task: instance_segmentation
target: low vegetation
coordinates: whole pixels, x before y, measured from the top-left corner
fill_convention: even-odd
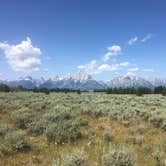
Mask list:
[[[56,92],[48,93],[39,92],[36,88],[35,93],[30,91],[22,92],[18,89],[14,92],[5,91],[0,93],[0,149],[1,165],[25,165],[76,166],[152,166],[166,166],[166,99],[164,94],[156,94],[164,90],[158,87],[155,94],[132,94],[128,95],[114,94],[110,89],[110,93],[100,92],[69,92],[64,91],[59,93]],[[4,89],[8,87],[3,87]]]
[[[103,164],[105,166],[132,166],[134,165],[134,161],[132,156],[127,149],[123,148],[121,148],[110,146],[109,151],[105,154],[104,154],[102,158]]]

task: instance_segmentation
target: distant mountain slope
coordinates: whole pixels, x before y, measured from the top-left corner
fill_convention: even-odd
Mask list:
[[[108,87],[113,87],[111,88],[118,87],[124,87],[122,88],[129,87],[136,87],[134,88],[142,87],[146,87],[153,88],[153,87],[152,83],[147,80],[146,80],[143,78],[136,76],[120,76],[122,77],[118,77],[113,79],[106,82]]]
[[[43,78],[38,79],[34,79],[31,77],[20,78],[16,80],[10,81],[8,80],[0,81],[2,83],[4,83],[12,87],[15,87],[20,85],[24,87],[29,89],[37,87],[44,88],[68,88],[73,89],[88,90],[99,89],[120,87],[124,88],[129,87],[134,87],[136,88],[141,87],[145,87],[152,88],[156,86],[166,86],[166,79],[161,79],[150,77],[127,76],[122,76],[106,81],[98,81],[93,79],[89,74],[83,73],[76,73],[78,74],[72,76],[70,75],[65,76],[61,77],[57,76],[55,78],[46,80]]]

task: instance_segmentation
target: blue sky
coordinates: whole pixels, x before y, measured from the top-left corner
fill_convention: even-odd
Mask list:
[[[134,75],[149,76],[166,77],[166,26],[166,0],[41,0],[4,0],[0,6],[0,19],[1,23],[0,30],[0,79],[14,79],[21,76],[30,75],[34,77],[53,77],[57,75],[64,75],[68,73],[74,74],[79,71],[83,72],[87,72],[97,79],[109,79],[116,76],[123,75]]]

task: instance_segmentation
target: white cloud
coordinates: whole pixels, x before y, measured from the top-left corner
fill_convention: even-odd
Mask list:
[[[98,67],[96,71],[96,74],[106,71],[117,71],[122,69],[126,67],[131,63],[127,62],[121,62],[123,63],[108,65],[110,64],[103,64]]]
[[[128,45],[130,45],[130,46],[136,43],[137,42],[143,42],[143,43],[149,40],[153,37],[153,34],[148,34],[145,36],[141,39],[140,39],[136,36],[132,38],[128,41]]]
[[[108,48],[108,52],[103,56],[103,61],[106,61],[110,59],[110,57],[112,57],[120,55],[122,52],[121,47],[117,45],[114,45]]]
[[[126,67],[131,63],[127,62],[123,62],[119,64],[121,67]]]
[[[154,72],[154,69],[143,69],[144,72]]]
[[[112,70],[110,65],[106,64],[101,64],[103,65],[100,65],[97,69],[98,72],[109,71],[111,71]]]
[[[128,72],[127,71],[126,76],[135,76],[137,74],[134,72]]]
[[[41,52],[40,48],[35,47],[33,46],[30,38],[27,38],[27,39],[23,41],[19,44],[15,45],[11,45],[5,42],[0,42],[0,50],[1,48],[4,52],[4,54],[9,64],[12,68],[13,70],[18,71],[24,72],[26,73],[34,71],[38,71],[39,70],[38,65],[42,64],[41,63],[40,57],[42,53]]]
[[[138,37],[137,36],[135,37],[130,39],[128,42],[129,45],[132,45],[138,41]]]
[[[126,75],[134,75],[132,76],[137,75],[137,73],[139,70],[139,68],[138,67],[134,67],[132,68],[128,68],[127,71]]]
[[[83,65],[81,65],[77,66],[78,69],[87,73],[92,74],[93,74],[96,66],[96,62],[97,64],[96,60],[93,60],[87,64]]]
[[[141,42],[145,42],[151,39],[153,36],[152,34],[147,34],[141,41]]]
[[[137,67],[133,68],[129,68],[128,71],[129,72],[136,72],[140,69]]]

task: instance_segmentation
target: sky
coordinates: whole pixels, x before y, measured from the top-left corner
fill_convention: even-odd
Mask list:
[[[113,78],[117,76],[126,75],[152,76],[157,77],[166,77],[166,0],[27,0],[6,0],[0,2],[0,79],[14,79],[29,75],[36,78],[43,77],[48,78],[52,78],[58,75],[65,75],[69,73],[74,74],[78,72],[85,72],[92,75],[96,80],[105,80]]]

